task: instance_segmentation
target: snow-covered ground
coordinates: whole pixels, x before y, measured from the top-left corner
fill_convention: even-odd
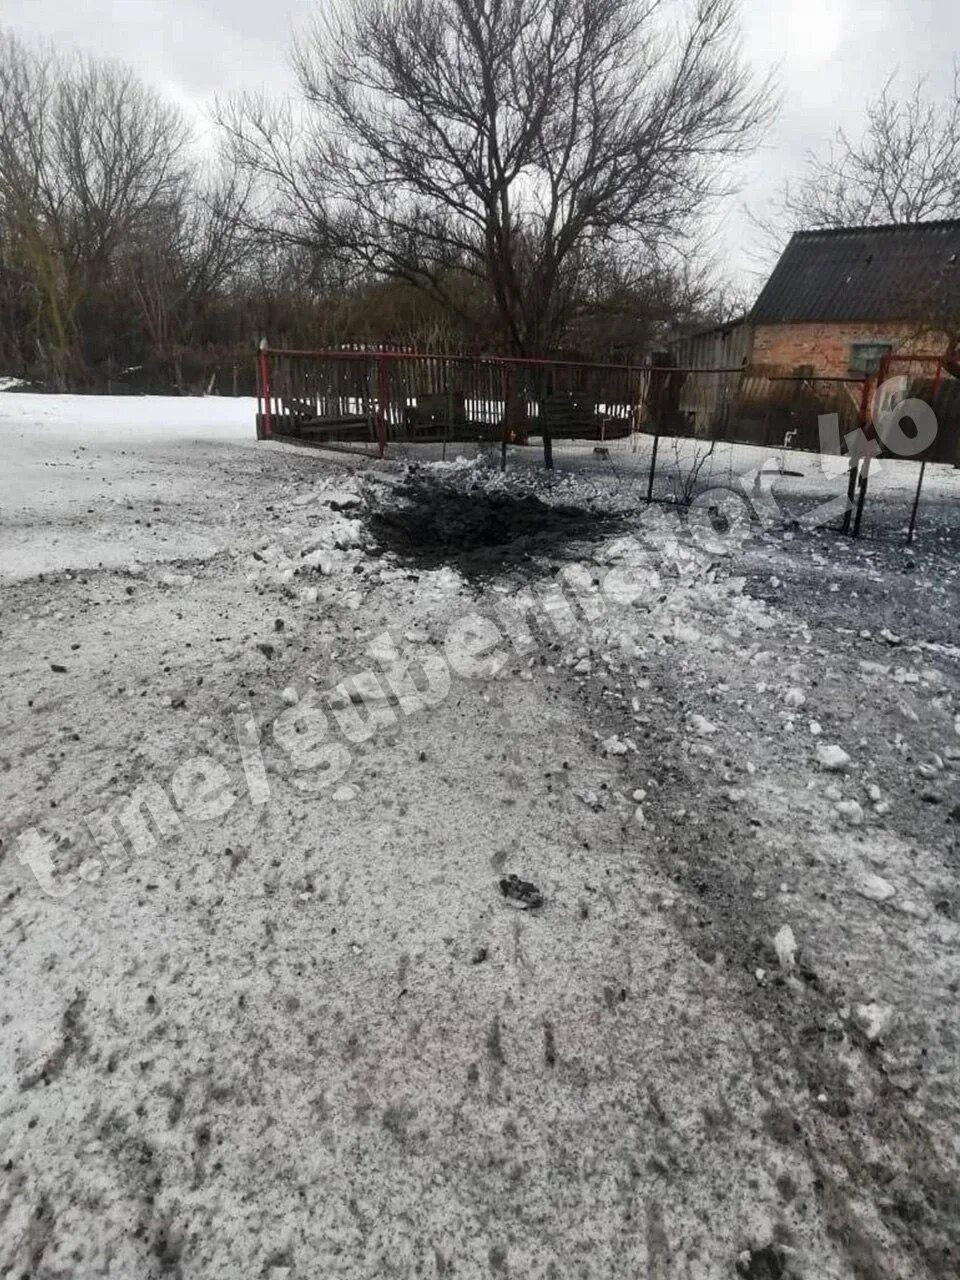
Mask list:
[[[371,462],[254,442],[250,403],[35,397],[0,397],[0,445],[15,468],[0,480],[2,959],[0,1273],[41,1277],[464,1276],[933,1280],[958,1274],[960,1149],[956,996],[960,955],[960,694],[957,545],[951,474],[912,553],[894,536],[852,542],[786,521],[728,537],[639,502],[589,450],[582,468],[546,477],[514,449],[506,477],[482,460]]]
[[[255,445],[255,399],[70,396],[17,393],[0,396],[0,445],[4,451],[0,474],[0,512],[4,518],[0,539],[0,578],[74,567],[122,566],[132,558],[161,559],[180,554],[200,554],[219,545],[202,527],[159,531],[156,521],[147,526],[152,501],[165,495],[172,474],[178,477],[172,494],[174,504],[203,495],[218,460],[244,445]],[[136,504],[140,522],[132,527],[123,513]],[[217,504],[211,503],[211,514],[216,522]]]

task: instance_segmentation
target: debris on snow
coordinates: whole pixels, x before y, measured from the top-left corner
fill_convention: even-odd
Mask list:
[[[590,808],[596,811],[602,807],[597,793],[591,790],[575,789],[572,793]]]
[[[711,736],[717,732],[717,726],[700,714],[697,713],[690,716],[688,722],[690,730],[700,736]]]
[[[800,688],[796,687],[792,687],[787,689],[783,696],[783,701],[785,705],[791,708],[798,708],[804,705],[806,701],[806,696]]]
[[[302,564],[307,567],[315,569],[325,576],[330,576],[336,573],[341,562],[339,557],[329,550],[323,549],[316,549],[302,556]]]
[[[855,886],[856,893],[867,899],[878,902],[885,902],[896,895],[896,890],[890,882],[873,873],[865,872],[858,877]]]
[[[328,506],[335,512],[340,512],[361,506],[361,499],[359,495],[350,491],[341,489],[324,493],[320,500],[322,504]]]
[[[524,910],[532,910],[541,907],[544,901],[541,891],[534,884],[522,880],[514,874],[501,879],[499,883],[501,893],[507,901]]]
[[[889,1029],[893,1021],[894,1011],[891,1006],[874,1002],[855,1005],[854,1020],[869,1042],[875,1042],[881,1039]]]
[[[839,816],[848,824],[852,826],[857,826],[862,825],[864,818],[864,813],[861,805],[854,799],[842,800],[836,803],[836,809]]]
[[[902,914],[906,915],[921,921],[927,921],[930,917],[930,912],[928,908],[910,899],[900,899],[891,905]]]
[[[774,938],[773,943],[781,969],[790,970],[795,966],[797,946],[794,934],[790,925],[784,925],[778,931]]]
[[[851,763],[851,757],[837,744],[818,744],[816,751],[818,761],[823,769],[838,772],[847,770]]]

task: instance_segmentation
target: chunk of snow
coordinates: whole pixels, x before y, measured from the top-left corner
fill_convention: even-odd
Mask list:
[[[857,892],[860,896],[876,902],[885,902],[896,895],[896,890],[892,884],[874,873],[864,872],[858,879],[855,886]]]
[[[690,729],[699,736],[711,736],[717,732],[717,726],[700,714],[697,713],[690,716],[688,721]]]
[[[860,804],[855,800],[851,799],[836,803],[836,810],[839,815],[848,825],[857,826],[862,825],[864,818],[863,810]]]
[[[360,506],[362,500],[357,493],[343,489],[323,492],[320,496],[320,502],[330,507],[335,511],[341,511]]]
[[[794,934],[790,925],[784,925],[778,931],[773,940],[773,944],[781,967],[786,970],[792,969],[795,964],[797,947]]]
[[[882,1038],[890,1028],[895,1013],[891,1006],[874,1002],[855,1005],[854,1020],[869,1041],[874,1042]]]
[[[851,757],[837,744],[817,744],[817,758],[822,768],[831,771],[843,771],[850,767]]]
[[[341,562],[341,558],[328,549],[316,549],[304,556],[301,563],[307,567],[317,569],[321,574],[329,576],[335,573],[338,566]]]
[[[930,913],[929,909],[921,904],[909,899],[901,899],[892,905],[901,913],[912,917],[922,921],[929,919]]]

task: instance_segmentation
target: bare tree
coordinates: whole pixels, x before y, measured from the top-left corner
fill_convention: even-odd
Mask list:
[[[155,207],[153,215],[128,240],[119,262],[150,340],[153,355],[161,361],[201,338],[208,312],[241,267],[251,243],[244,219],[250,184],[241,174],[227,170],[182,186],[175,199],[165,200]]]
[[[861,137],[853,141],[840,129],[824,157],[809,153],[800,183],[785,188],[779,202],[780,221],[795,229],[924,222],[931,219],[960,217],[960,66],[955,64],[950,92],[943,101],[929,98],[924,79],[918,79],[907,98],[895,97],[892,77],[878,98],[867,104],[865,128]]]
[[[76,325],[78,308],[109,281],[117,253],[164,207],[177,201],[184,182],[182,155],[188,134],[177,112],[144,87],[129,70],[114,64],[79,58],[62,58],[49,51],[31,49],[10,35],[0,35],[0,217],[28,266],[35,298],[35,337],[53,377],[61,383],[82,361]]]
[[[221,117],[234,157],[261,178],[265,209],[290,239],[319,245],[363,269],[405,280],[436,293],[454,312],[460,308],[458,281],[472,275],[490,295],[506,340],[518,354],[537,354],[556,347],[599,265],[616,260],[624,273],[678,245],[697,223],[707,201],[729,183],[729,161],[752,147],[772,109],[769,85],[755,86],[738,58],[734,0],[697,0],[686,30],[670,28],[661,0],[346,0],[295,51],[302,104],[272,109],[264,99],[248,98],[222,108]]]

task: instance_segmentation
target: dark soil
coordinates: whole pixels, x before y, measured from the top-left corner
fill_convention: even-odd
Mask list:
[[[564,543],[594,541],[607,536],[620,519],[581,507],[548,504],[533,495],[486,491],[478,482],[463,488],[413,467],[401,484],[387,494],[368,498],[365,516],[370,529],[380,547],[427,568],[447,563],[469,577],[478,577],[546,555],[562,555]]]

